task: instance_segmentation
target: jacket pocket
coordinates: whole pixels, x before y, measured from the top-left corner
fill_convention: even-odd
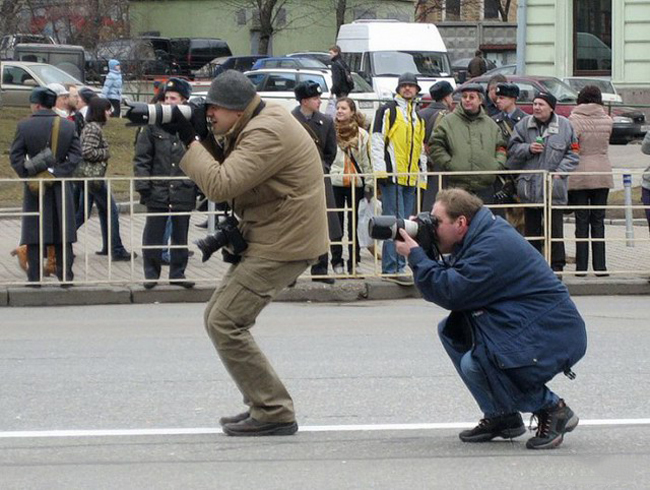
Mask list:
[[[536,350],[537,349],[530,348],[521,350],[499,353],[494,353],[495,364],[501,369],[511,369],[537,365],[538,362]]]

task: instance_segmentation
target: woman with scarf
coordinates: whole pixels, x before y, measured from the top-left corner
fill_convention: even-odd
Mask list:
[[[349,247],[349,257],[346,271],[350,274],[356,272],[356,266],[360,261],[360,249],[358,239],[356,235],[356,212],[365,192],[371,189],[371,180],[372,168],[369,155],[369,133],[364,129],[365,123],[363,115],[357,111],[355,102],[351,98],[343,97],[338,100],[336,106],[335,124],[337,136],[337,153],[330,170],[330,174],[337,208],[343,208],[347,206],[350,210],[347,220],[347,228]],[[332,263],[335,274],[344,274],[343,245],[332,245]],[[342,230],[344,225],[344,212],[339,211],[338,215]],[[364,178],[359,174],[366,174],[369,178]]]

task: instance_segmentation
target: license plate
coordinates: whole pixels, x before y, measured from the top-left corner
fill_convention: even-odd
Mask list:
[[[362,108],[369,109],[373,108],[373,102],[371,101],[359,101],[359,107]]]

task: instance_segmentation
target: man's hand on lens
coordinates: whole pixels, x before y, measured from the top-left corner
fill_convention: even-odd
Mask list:
[[[402,240],[395,240],[395,246],[398,253],[404,257],[408,257],[410,253],[413,248],[419,247],[418,243],[414,239],[410,237],[404,229],[399,229],[400,236],[402,237]]]
[[[177,106],[173,106],[171,113],[171,120],[169,123],[161,125],[161,128],[167,132],[173,134],[177,134],[186,147],[196,140],[196,132],[192,124],[183,115]]]

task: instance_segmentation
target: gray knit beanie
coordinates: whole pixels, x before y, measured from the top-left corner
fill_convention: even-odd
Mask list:
[[[232,110],[244,110],[252,100],[256,94],[256,89],[252,82],[242,73],[232,69],[219,74],[212,82],[207,94],[205,102],[209,104]]]

